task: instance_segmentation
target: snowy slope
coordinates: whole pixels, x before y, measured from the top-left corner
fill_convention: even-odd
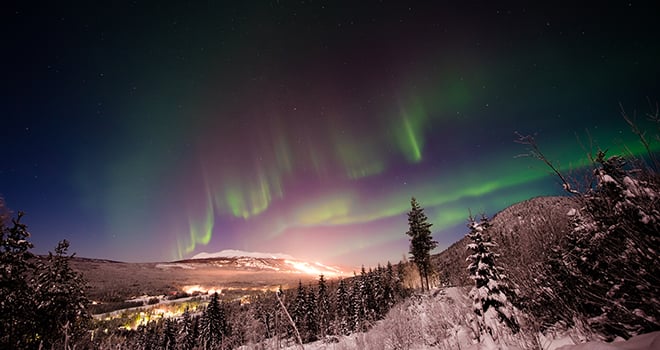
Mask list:
[[[634,337],[628,340],[609,343],[591,342],[575,345],[572,339],[580,338],[575,335],[569,336],[570,330],[566,332],[547,336],[526,334],[510,335],[497,345],[487,338],[479,344],[470,325],[472,316],[471,303],[466,289],[454,287],[433,290],[430,295],[426,294],[415,295],[405,302],[394,307],[383,320],[379,321],[367,332],[335,337],[334,341],[319,341],[303,345],[305,350],[342,350],[355,349],[368,350],[403,349],[420,350],[424,349],[501,350],[525,350],[529,349],[550,350],[660,350],[660,331]],[[300,347],[290,343],[286,350],[300,349]]]
[[[660,331],[644,334],[633,337],[626,341],[616,341],[611,343],[591,342],[581,344],[564,346],[557,349],[560,350],[656,350],[660,349]]]

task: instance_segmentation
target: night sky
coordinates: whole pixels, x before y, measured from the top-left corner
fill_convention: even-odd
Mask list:
[[[452,6],[391,1],[209,1],[130,1],[53,2],[48,8],[23,2],[2,6],[2,61],[0,194],[12,211],[25,210],[36,253],[51,251],[59,239],[68,239],[79,256],[129,261],[164,261],[225,249],[287,253],[305,259],[352,266],[399,260],[408,250],[406,212],[414,195],[425,208],[441,250],[464,235],[468,212],[493,214],[509,205],[535,196],[561,193],[561,187],[540,162],[517,155],[525,152],[525,147],[515,143],[516,133],[535,134],[540,145],[564,170],[585,164],[586,148],[604,147],[615,155],[626,147],[636,154],[642,150],[620,115],[620,103],[644,125],[644,115],[659,98],[660,42],[656,7],[636,1],[609,1],[605,7],[579,7],[572,3],[539,6],[534,2],[491,4],[468,1]]]

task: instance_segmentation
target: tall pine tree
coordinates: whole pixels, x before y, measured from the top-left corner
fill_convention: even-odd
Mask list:
[[[438,242],[433,240],[430,228],[432,224],[427,222],[428,218],[425,214],[423,209],[414,197],[411,198],[411,209],[408,215],[409,230],[405,233],[410,237],[410,252],[413,262],[417,267],[419,272],[422,290],[426,285],[426,290],[429,290],[429,275],[431,272],[430,251],[437,247]]]

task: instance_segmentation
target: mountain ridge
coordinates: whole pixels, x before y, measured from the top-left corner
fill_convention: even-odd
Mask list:
[[[504,265],[511,267],[522,266],[539,261],[550,250],[552,245],[569,231],[571,223],[568,211],[578,205],[574,198],[565,196],[539,196],[510,205],[491,217],[489,234],[497,244],[496,252],[500,254],[498,261]],[[432,262],[441,283],[454,286],[467,285],[473,283],[469,278],[465,260],[469,254],[466,248],[469,239],[465,235],[441,252],[432,256]]]
[[[231,249],[226,249],[221,251],[213,253],[201,252],[186,260],[204,259],[221,258],[238,258],[242,257],[251,258],[263,258],[280,259],[299,260],[290,255],[282,253],[275,253],[253,252]]]

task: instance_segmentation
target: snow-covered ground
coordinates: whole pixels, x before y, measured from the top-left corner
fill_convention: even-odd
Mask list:
[[[561,347],[557,350],[616,350],[614,349],[623,350],[656,350],[660,349],[660,331],[639,335],[631,338],[626,341],[616,341],[609,343],[595,342],[591,342],[575,345],[569,345]]]
[[[156,268],[163,269],[179,268],[182,269],[195,269],[195,267],[190,264],[176,263],[159,263],[161,264],[156,264]]]
[[[478,342],[471,327],[472,321],[471,302],[465,289],[461,288],[434,289],[429,295],[415,295],[407,301],[393,308],[385,319],[379,321],[367,332],[332,338],[328,340],[304,344],[304,350],[336,350],[359,349],[367,350],[398,349],[420,350],[425,349],[497,350],[518,350],[529,349],[552,350],[660,350],[660,332],[656,332],[637,336],[626,341],[620,340],[610,343],[594,341],[579,344],[579,339],[585,339],[571,329],[551,335],[524,335],[520,333],[514,336],[503,331],[498,344],[489,339]],[[285,349],[301,349],[299,345],[292,344]],[[253,349],[249,345],[240,349]]]

